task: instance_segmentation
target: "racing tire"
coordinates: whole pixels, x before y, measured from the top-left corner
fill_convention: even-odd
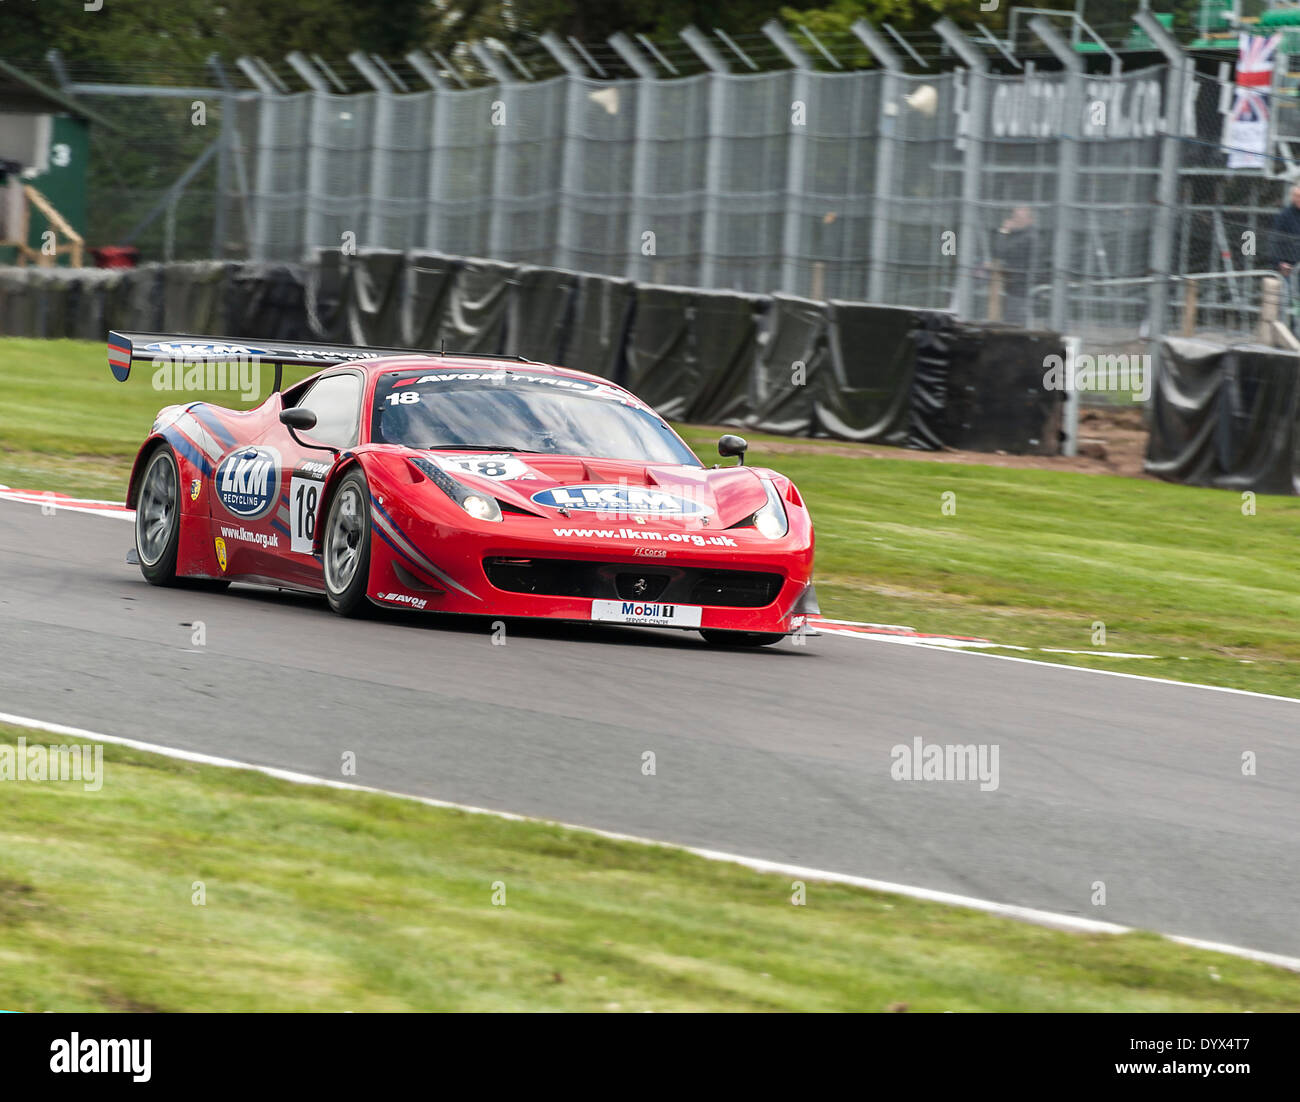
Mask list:
[[[782,634],[772,634],[708,629],[700,632],[705,641],[713,645],[752,648],[771,645],[778,643],[786,637]]]
[[[358,617],[366,614],[371,608],[367,595],[371,549],[370,494],[365,474],[357,467],[343,476],[331,499],[322,540],[322,555],[326,596],[331,609],[344,617]]]
[[[171,446],[161,445],[151,453],[144,469],[136,499],[135,545],[142,575],[151,585],[172,586],[178,584],[176,572],[180,527],[179,467]]]

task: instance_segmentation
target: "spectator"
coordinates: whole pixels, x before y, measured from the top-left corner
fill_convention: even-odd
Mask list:
[[[1272,266],[1276,267],[1285,279],[1289,279],[1294,268],[1300,261],[1300,184],[1294,184],[1290,191],[1290,202],[1275,215],[1272,227]]]
[[[1038,237],[1033,209],[1023,205],[1015,208],[1009,217],[1003,221],[993,242],[993,256],[1002,265],[1004,297],[1003,321],[1025,327],[1029,322],[1029,293],[1038,258]],[[1300,209],[1296,209],[1297,218],[1300,219]]]

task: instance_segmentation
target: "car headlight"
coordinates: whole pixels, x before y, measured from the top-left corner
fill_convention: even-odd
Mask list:
[[[780,539],[786,535],[789,527],[788,518],[782,502],[774,484],[769,479],[761,479],[768,499],[767,504],[754,513],[753,522],[757,530],[768,539]]]
[[[421,473],[441,489],[470,515],[476,519],[497,522],[502,521],[502,513],[496,499],[474,491],[431,460],[419,457],[410,459],[411,464]]]
[[[469,494],[460,503],[466,512],[478,519],[487,520],[501,520],[500,508],[495,500],[475,494]]]

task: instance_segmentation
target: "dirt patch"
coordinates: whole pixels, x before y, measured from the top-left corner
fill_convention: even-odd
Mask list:
[[[1007,468],[1058,470],[1139,478],[1149,478],[1142,470],[1148,435],[1138,408],[1091,408],[1081,410],[1079,428],[1080,454],[1074,457],[975,452],[955,449],[928,451],[844,442],[805,442],[794,439],[754,442],[754,453],[833,455],[861,458],[909,459],[923,462],[975,464]],[[699,426],[703,431],[736,432],[735,428]]]

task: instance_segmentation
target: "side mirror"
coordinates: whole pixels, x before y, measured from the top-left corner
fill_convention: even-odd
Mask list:
[[[315,427],[317,423],[317,417],[315,413],[308,409],[297,407],[281,410],[279,417],[280,422],[285,425],[290,435],[299,446],[307,449],[327,451],[338,457],[339,449],[329,445],[308,443],[298,436],[298,430],[307,431]]]
[[[724,434],[719,438],[717,446],[719,454],[724,457],[738,456],[740,465],[744,465],[745,461],[744,457],[748,446],[747,441],[742,437],[730,434]]]
[[[309,409],[298,407],[293,407],[281,411],[279,418],[280,422],[290,428],[305,431],[312,429],[317,423],[317,415]]]

